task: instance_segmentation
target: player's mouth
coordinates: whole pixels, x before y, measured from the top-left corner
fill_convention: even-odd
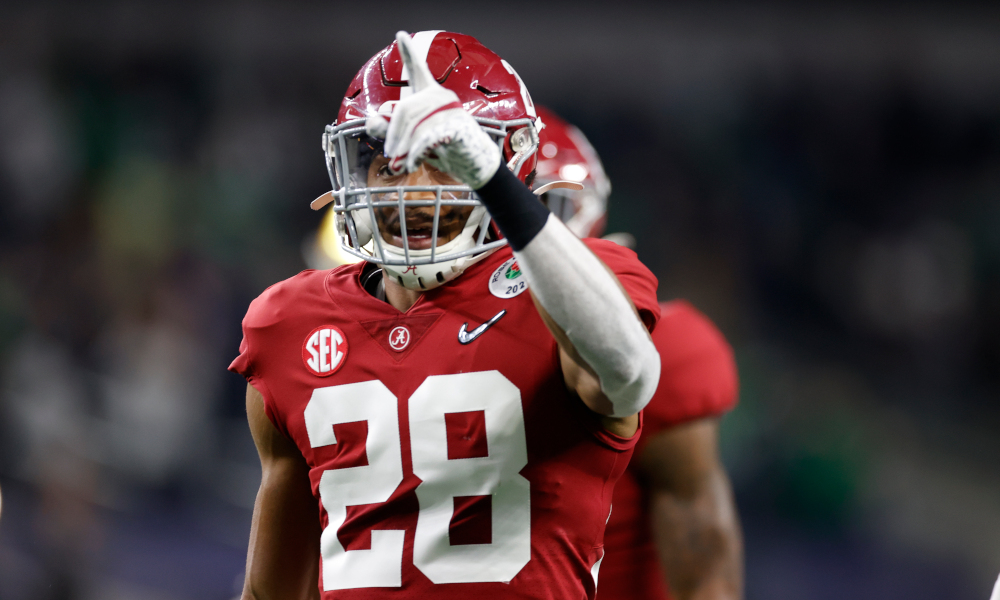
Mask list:
[[[433,223],[426,223],[417,225],[408,223],[406,232],[408,245],[412,249],[426,249],[432,246]],[[400,247],[404,246],[403,239],[397,223],[396,231],[392,235],[392,239],[391,243]],[[443,239],[446,237],[439,225],[438,236]]]
[[[433,244],[433,220],[431,216],[418,214],[406,219],[406,235],[409,248],[415,250],[430,249]],[[442,214],[439,219],[437,237],[437,246],[442,245],[452,240],[460,233],[464,223],[464,216],[453,211],[448,214]],[[383,228],[383,240],[397,247],[404,247],[398,212],[394,212],[385,218]]]

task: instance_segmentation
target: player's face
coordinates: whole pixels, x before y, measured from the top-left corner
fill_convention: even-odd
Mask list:
[[[373,187],[404,185],[417,186],[462,185],[449,175],[424,163],[416,172],[393,175],[388,168],[388,158],[379,154],[373,158],[368,171],[368,186]],[[417,207],[407,207],[405,211],[407,241],[410,249],[426,249],[431,247],[435,206]],[[461,206],[441,205],[438,227],[437,246],[442,245],[452,240],[460,234],[473,210],[473,206]],[[382,240],[394,246],[403,247],[403,242],[398,207],[384,207],[375,210]],[[435,200],[435,193],[431,191],[404,193],[404,200]],[[443,199],[459,199],[465,196],[460,193],[445,193],[441,195]],[[397,200],[397,194],[385,194],[378,200]]]

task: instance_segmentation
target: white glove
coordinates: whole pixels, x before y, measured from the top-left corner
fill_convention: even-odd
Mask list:
[[[491,179],[501,165],[501,153],[497,144],[464,109],[456,94],[437,83],[431,73],[425,59],[416,59],[410,36],[403,30],[396,35],[399,52],[409,72],[409,84],[414,93],[396,104],[389,123],[379,115],[370,116],[366,123],[366,132],[371,136],[385,139],[384,152],[389,161],[389,169],[394,173],[416,171],[423,161],[475,189],[482,187]]]

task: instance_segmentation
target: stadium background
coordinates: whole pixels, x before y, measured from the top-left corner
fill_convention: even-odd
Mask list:
[[[1000,568],[1000,40],[1000,10],[988,5],[879,3],[787,5],[572,3],[278,3],[3,3],[0,7],[0,476],[5,500],[0,532],[0,599],[223,600],[237,595],[259,469],[243,415],[243,380],[225,371],[240,340],[239,322],[249,301],[267,285],[303,269],[301,243],[320,221],[307,202],[330,188],[318,143],[356,69],[400,29],[452,29],[475,35],[516,67],[535,97],[582,127],[600,153],[613,183],[609,230],[635,233],[640,256],[661,279],[661,299],[687,297],[718,323],[735,347],[742,383],[740,407],[722,421],[723,450],[745,527],[747,599],[985,599]]]

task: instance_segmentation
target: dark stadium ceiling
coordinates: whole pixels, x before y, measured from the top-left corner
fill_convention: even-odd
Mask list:
[[[88,52],[103,60],[123,60],[138,53],[187,52],[205,56],[208,62],[294,61],[329,71],[332,77],[347,77],[376,50],[390,41],[396,29],[451,29],[475,35],[515,65],[535,95],[609,106],[642,108],[685,91],[697,94],[738,90],[757,80],[774,84],[803,73],[858,82],[896,77],[964,102],[995,102],[1000,94],[1000,8],[986,4],[936,6],[899,3],[737,6],[713,3],[670,5],[616,3],[464,3],[458,6],[431,3],[355,2],[290,3],[273,1],[249,3],[225,2],[171,3],[106,2],[53,4],[4,2],[0,9],[0,74],[21,62],[42,59],[56,46]]]

